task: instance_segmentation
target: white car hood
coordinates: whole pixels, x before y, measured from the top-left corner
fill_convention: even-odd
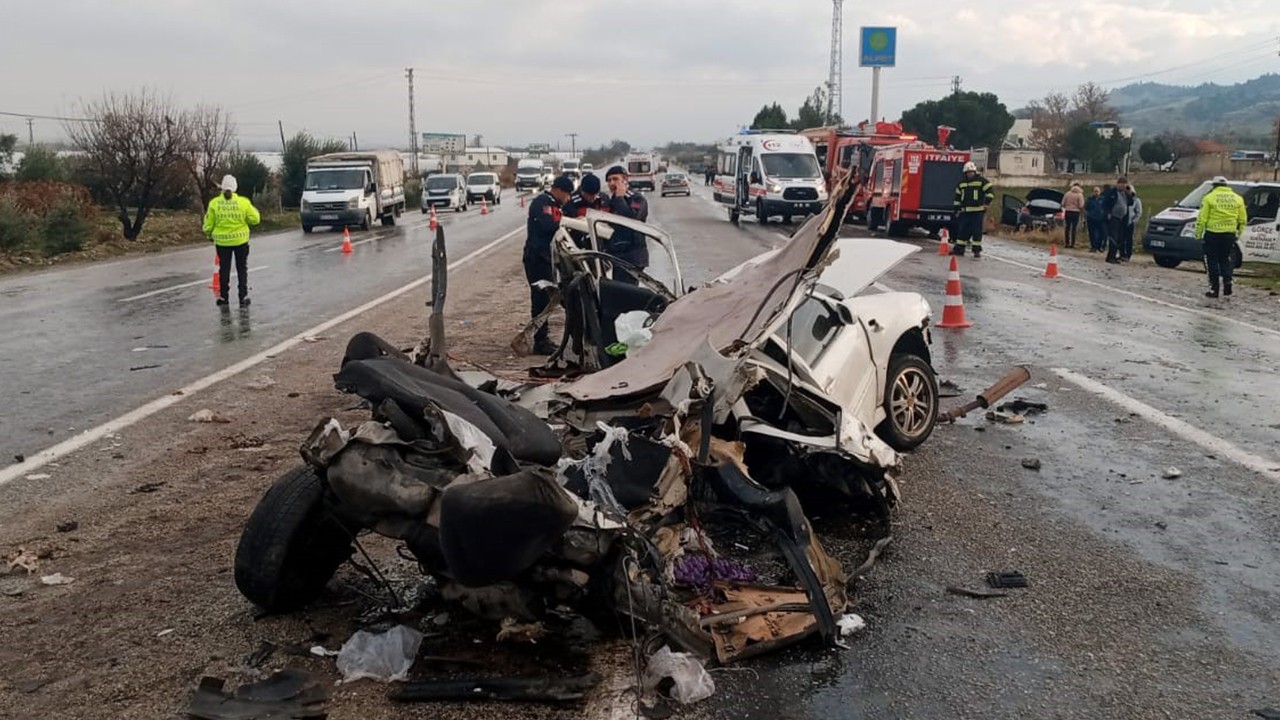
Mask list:
[[[1151,220],[1169,222],[1184,222],[1195,219],[1198,214],[1198,210],[1190,208],[1171,207],[1167,208],[1150,218]]]
[[[845,298],[854,297],[869,287],[890,270],[912,254],[921,251],[917,246],[892,240],[861,238],[842,238],[837,240],[828,261],[827,267],[820,272],[819,279],[822,284],[836,290]]]

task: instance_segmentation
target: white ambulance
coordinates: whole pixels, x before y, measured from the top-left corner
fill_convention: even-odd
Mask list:
[[[821,211],[828,198],[825,182],[812,143],[803,135],[764,131],[744,130],[719,146],[713,193],[716,200],[728,207],[730,221],[736,223],[742,214],[754,215],[760,224],[767,224],[772,217],[781,217],[784,222]]]

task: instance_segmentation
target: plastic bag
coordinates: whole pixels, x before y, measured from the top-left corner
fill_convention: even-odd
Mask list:
[[[615,332],[618,342],[627,346],[628,351],[633,351],[648,343],[652,338],[652,332],[646,325],[650,318],[650,314],[642,310],[621,313],[615,320]]]
[[[673,652],[668,646],[664,646],[649,658],[645,672],[645,687],[650,690],[655,689],[664,678],[670,678],[675,682],[670,692],[671,697],[682,704],[692,704],[710,697],[715,693],[715,687],[713,679],[700,662],[691,654],[683,652]]]
[[[358,631],[344,643],[337,656],[337,668],[343,675],[343,682],[351,682],[365,677],[386,682],[405,680],[413,664],[424,636],[414,629],[401,625],[380,634]]]

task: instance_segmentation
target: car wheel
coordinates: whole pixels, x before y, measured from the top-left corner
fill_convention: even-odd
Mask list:
[[[1179,265],[1181,261],[1180,259],[1165,255],[1155,255],[1153,258],[1155,263],[1162,268],[1175,268]]]
[[[901,353],[891,357],[885,391],[884,406],[886,417],[877,430],[882,439],[897,451],[907,451],[916,448],[930,436],[936,424],[938,412],[938,387],[935,373],[928,363],[918,356],[908,353]]]
[[[766,225],[769,223],[769,219],[766,213],[764,204],[762,201],[758,201],[756,214],[758,223],[761,225]]]
[[[729,209],[729,219],[731,223],[735,224],[735,225],[739,223],[740,215],[739,211],[736,209]]]
[[[782,219],[784,224],[791,224],[792,220],[792,216],[790,215],[784,215]]]
[[[372,219],[370,214],[367,210],[359,226],[361,230],[365,231],[369,230],[372,223]]]
[[[382,226],[394,226],[396,223],[395,217],[395,213],[392,212],[385,215],[380,218],[380,222]]]
[[[306,234],[311,234],[313,231],[313,227],[309,225],[302,225],[302,231]]]
[[[300,608],[315,600],[341,564],[353,553],[353,534],[330,512],[325,495],[325,486],[313,467],[305,465],[287,472],[272,485],[253,510],[241,535],[234,560],[234,580],[241,594],[252,603],[269,612],[283,612]]]

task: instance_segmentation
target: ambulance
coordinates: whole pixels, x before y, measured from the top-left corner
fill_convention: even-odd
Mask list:
[[[788,223],[793,218],[818,213],[826,203],[828,194],[822,171],[811,141],[802,135],[772,131],[744,130],[719,146],[713,193],[715,200],[728,208],[729,221],[737,223],[741,215],[754,215],[760,224],[766,224],[775,216]]]

